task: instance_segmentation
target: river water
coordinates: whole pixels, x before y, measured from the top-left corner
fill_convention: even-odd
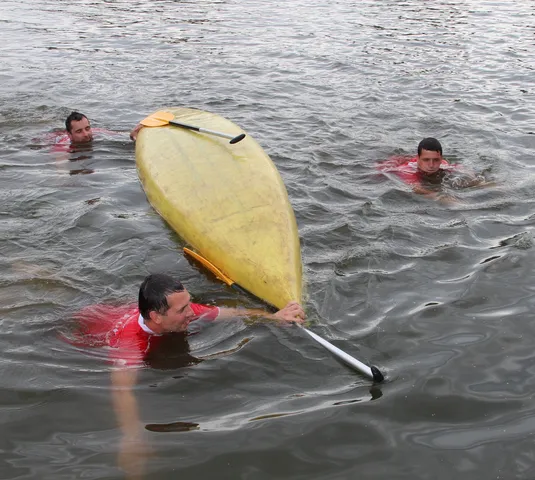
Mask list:
[[[182,257],[182,242],[150,207],[137,179],[133,147],[126,132],[145,115],[164,106],[190,106],[218,113],[237,123],[263,146],[281,172],[298,220],[307,292],[304,304],[314,330],[358,358],[378,365],[388,378],[379,386],[348,370],[296,329],[232,322],[207,327],[189,341],[191,355],[216,355],[200,363],[172,357],[143,371],[135,388],[145,440],[134,455],[145,472],[139,478],[312,479],[527,479],[535,477],[535,379],[533,308],[535,289],[533,234],[535,170],[535,4],[531,1],[440,0],[436,1],[269,1],[6,0],[0,3],[0,262],[3,273],[0,288],[0,478],[6,479],[126,478],[118,464],[121,436],[110,400],[110,368],[101,349],[80,350],[57,339],[74,311],[92,303],[132,301],[142,278],[150,271],[174,272],[200,300],[233,303],[232,293]],[[407,188],[377,173],[375,163],[395,154],[411,155],[425,135],[440,138],[446,157],[496,181],[495,187],[453,191],[457,202],[448,205],[412,194]],[[66,158],[51,151],[46,138],[74,108],[87,114],[94,125],[123,133],[98,138],[91,148]]]

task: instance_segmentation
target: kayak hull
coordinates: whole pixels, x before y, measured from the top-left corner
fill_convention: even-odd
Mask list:
[[[231,145],[227,139],[174,126],[145,127],[139,132],[136,143],[136,161],[139,177],[150,203],[176,232],[199,253],[241,286],[268,303],[281,308],[290,300],[302,301],[302,265],[298,232],[294,214],[284,184],[273,162],[253,138],[247,135],[241,142]],[[205,111],[185,108],[170,108],[165,110],[174,114],[176,121],[210,130],[227,133],[233,136],[243,133],[240,128],[225,118]]]

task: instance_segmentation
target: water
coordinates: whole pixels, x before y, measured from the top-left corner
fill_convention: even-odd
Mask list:
[[[182,242],[151,209],[139,184],[134,166],[134,149],[126,132],[141,118],[162,106],[183,105],[207,109],[231,119],[263,145],[278,167],[287,186],[299,225],[308,295],[304,302],[314,330],[351,354],[378,365],[389,377],[380,387],[349,371],[298,331],[262,325],[248,326],[235,322],[209,327],[190,339],[190,354],[216,356],[195,365],[180,359],[141,372],[136,387],[144,440],[132,448],[131,466],[140,459],[147,478],[421,479],[528,478],[535,477],[533,379],[533,248],[535,5],[528,1],[365,1],[356,2],[116,1],[7,0],[0,4],[0,221],[1,281],[0,398],[0,476],[5,479],[125,478],[116,461],[122,439],[111,404],[109,367],[100,349],[81,350],[59,341],[56,335],[68,326],[71,313],[90,303],[131,301],[143,276],[150,271],[174,271],[200,299],[231,303],[234,295],[181,256]],[[445,157],[496,179],[497,187],[453,192],[460,202],[448,206],[419,197],[376,172],[374,164],[394,154],[413,154],[420,138],[433,135],[443,142]],[[59,127],[72,108],[86,113],[95,125],[124,133],[99,140],[91,149],[69,159],[52,154],[42,136]]]

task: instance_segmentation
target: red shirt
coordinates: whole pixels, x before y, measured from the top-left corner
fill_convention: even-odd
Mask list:
[[[163,335],[154,333],[150,328],[146,326],[143,318],[140,314],[136,303],[122,307],[116,307],[105,305],[94,305],[85,308],[76,315],[79,326],[79,331],[74,338],[65,338],[69,343],[79,346],[111,346],[109,357],[118,365],[140,365],[151,350],[155,349]],[[190,303],[191,307],[196,316],[195,321],[200,319],[215,320],[219,314],[219,307]]]
[[[400,156],[394,156],[385,161],[378,164],[377,168],[384,173],[392,173],[408,184],[420,184],[425,179],[425,175],[421,173],[418,169],[417,163],[418,157],[411,158]],[[440,165],[440,169],[450,171],[456,169],[456,165],[450,165],[447,161],[443,159]]]
[[[52,144],[51,151],[54,152],[71,152],[71,139],[66,130],[53,132],[46,134],[44,140],[48,143]],[[112,135],[114,136],[119,134],[119,132],[112,131],[105,129],[96,127],[92,129],[93,134],[97,136],[106,135]]]

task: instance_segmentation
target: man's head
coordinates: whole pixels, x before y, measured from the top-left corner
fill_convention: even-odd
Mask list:
[[[425,174],[430,175],[436,173],[440,168],[442,160],[442,147],[440,143],[437,139],[430,137],[422,139],[418,146],[418,156],[417,165],[419,170]]]
[[[195,317],[190,305],[190,295],[180,282],[165,274],[152,274],[145,278],[140,288],[138,302],[139,310],[146,323],[154,332],[159,333],[176,332],[185,331],[190,321]]]
[[[66,129],[69,136],[73,144],[81,144],[91,142],[93,138],[93,134],[89,120],[86,116],[78,112],[73,111],[67,118],[65,122]]]

